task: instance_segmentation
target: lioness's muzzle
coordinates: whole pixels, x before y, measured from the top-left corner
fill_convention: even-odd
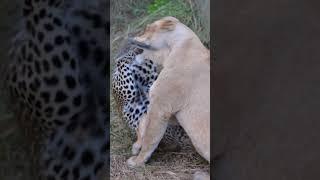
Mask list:
[[[138,41],[133,38],[129,38],[128,41],[132,44],[144,49],[153,50],[157,50],[155,48],[142,42],[140,42]]]

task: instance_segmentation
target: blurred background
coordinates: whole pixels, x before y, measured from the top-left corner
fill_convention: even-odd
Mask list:
[[[110,16],[111,24],[111,34],[110,38],[111,50],[111,72],[113,72],[114,66],[114,58],[126,37],[130,33],[142,30],[147,24],[166,16],[174,16],[193,30],[207,47],[210,48],[210,0],[111,0],[111,12]],[[126,161],[131,155],[131,146],[135,140],[126,124],[118,115],[115,102],[111,94],[111,130],[110,134],[111,144],[111,179],[128,179],[132,180],[145,179],[190,179],[195,171],[200,170],[208,170],[209,166],[207,162],[200,157],[196,152],[191,150],[175,152],[165,152],[158,149],[153,155],[151,159],[145,168],[140,170],[135,170],[129,169],[126,165]]]
[[[22,0],[1,0],[0,3],[0,72],[0,179],[7,180],[30,180],[35,179],[32,177],[31,162],[31,158],[28,151],[33,150],[30,146],[25,140],[23,133],[18,130],[18,126],[15,120],[13,111],[12,106],[8,100],[8,94],[3,87],[4,73],[3,73],[5,69],[7,64],[10,60],[8,56],[11,40],[19,28],[19,22],[21,14],[18,2]]]

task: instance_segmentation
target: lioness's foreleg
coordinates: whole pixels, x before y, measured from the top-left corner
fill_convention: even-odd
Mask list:
[[[150,104],[150,108],[147,114],[145,121],[145,125],[143,129],[141,129],[142,141],[142,145],[141,150],[138,156],[134,156],[130,158],[127,162],[128,165],[132,167],[138,166],[142,166],[146,162],[157,147],[163,136],[166,130],[168,123],[168,119],[169,119],[166,113],[164,113],[155,103],[154,105]]]
[[[139,127],[136,131],[137,138],[136,142],[132,145],[132,150],[131,148],[132,154],[133,155],[137,155],[139,153],[142,146],[142,140],[141,133],[139,131]]]
[[[131,157],[127,162],[128,165],[132,167],[135,166],[139,166],[143,165],[149,158],[153,152],[159,144],[166,130],[169,120],[173,113],[177,111],[175,104],[179,99],[181,94],[179,90],[177,92],[177,85],[171,87],[169,83],[174,82],[175,77],[175,73],[170,71],[162,70],[158,78],[154,83],[150,89],[149,94],[150,104],[147,111],[146,118],[141,121],[142,122],[141,127],[139,124],[139,129],[142,139],[142,146],[140,152],[138,156]],[[173,74],[173,80],[172,76],[168,76],[168,74]]]
[[[139,151],[140,152],[142,145],[142,138],[145,131],[147,122],[146,115],[145,113],[141,118],[140,123],[139,121],[139,125],[136,131],[137,137],[137,141],[133,144],[132,149],[132,154],[134,155],[138,155]]]

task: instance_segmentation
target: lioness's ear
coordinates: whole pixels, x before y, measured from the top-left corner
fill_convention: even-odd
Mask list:
[[[160,27],[163,31],[164,30],[171,31],[175,29],[175,27],[176,23],[172,21],[168,20],[164,21],[163,21]]]
[[[160,27],[160,29],[170,31],[174,30],[177,23],[179,22],[176,18],[172,17],[165,17],[164,19],[163,17]]]

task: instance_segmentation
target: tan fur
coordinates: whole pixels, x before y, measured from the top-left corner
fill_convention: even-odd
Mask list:
[[[142,146],[139,155],[131,158],[127,162],[129,166],[141,166],[146,162],[158,145],[165,131],[171,116],[175,116],[178,122],[185,130],[199,154],[209,162],[210,156],[210,55],[209,50],[205,48],[194,32],[175,18],[171,17],[167,17],[154,22],[148,26],[143,34],[134,39],[157,49],[145,51],[143,55],[154,60],[159,64],[163,66],[161,73],[150,89],[150,103],[147,115],[143,120],[143,124],[139,129],[142,139]]]

